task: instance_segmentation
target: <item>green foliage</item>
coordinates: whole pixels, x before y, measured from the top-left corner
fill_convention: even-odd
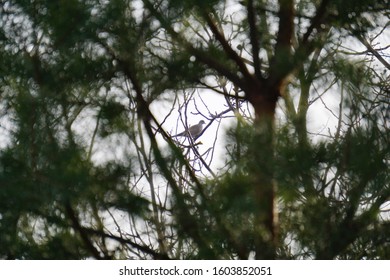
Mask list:
[[[99,133],[103,137],[107,136],[113,133],[123,133],[130,132],[130,128],[128,124],[128,119],[126,118],[126,114],[127,110],[123,105],[113,100],[108,100],[101,108],[100,115],[101,121]]]
[[[366,16],[365,12],[375,12],[382,9],[386,9],[388,5],[387,1],[383,0],[376,1],[372,0],[345,1],[344,1],[340,0],[331,1],[334,7],[337,12],[337,20],[342,26],[347,28],[353,25],[354,28],[359,27],[353,31],[355,32],[365,32],[373,27],[372,23]]]
[[[279,259],[390,259],[388,207],[389,185],[388,75],[386,71],[379,72],[372,61],[379,56],[385,57],[386,48],[365,52],[355,52],[343,42],[350,38],[370,38],[368,32],[385,32],[382,15],[389,14],[387,1],[305,1],[295,1],[297,12],[291,14],[294,23],[293,34],[283,34],[288,28],[274,24],[280,22],[277,1],[254,1],[253,7],[248,7],[250,1],[144,1],[10,0],[1,2],[0,19],[0,258],[33,259],[135,258],[222,259],[274,258]],[[206,130],[210,131],[215,123],[235,118],[235,125],[224,134],[225,143],[215,145],[203,153],[201,142],[178,142],[167,134],[170,116],[165,116],[166,100],[172,102],[171,115],[186,94],[197,90],[209,112],[194,113],[208,120]],[[322,102],[338,121],[336,128],[314,136],[309,128],[312,102]],[[216,113],[210,91],[225,95],[226,111]],[[330,88],[337,97],[342,96],[338,109],[334,111],[323,97]],[[218,145],[227,149],[221,155],[225,165],[218,170],[211,164]],[[276,110],[268,104],[281,99]],[[279,208],[278,213],[271,211],[274,200]],[[276,51],[277,46],[288,51]]]
[[[203,12],[206,11],[210,10],[214,6],[220,2],[219,0],[215,0],[209,1],[205,0],[187,1],[174,0],[170,0],[169,2],[170,6],[174,9],[181,9],[185,11],[188,11],[196,9]]]

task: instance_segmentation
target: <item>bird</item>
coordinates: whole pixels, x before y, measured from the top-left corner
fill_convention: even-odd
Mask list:
[[[191,137],[194,139],[195,139],[200,135],[203,130],[203,125],[206,123],[204,122],[206,121],[202,120],[197,124],[189,127],[189,128],[182,132],[176,135],[172,136],[173,137],[180,137],[182,136],[187,137]]]

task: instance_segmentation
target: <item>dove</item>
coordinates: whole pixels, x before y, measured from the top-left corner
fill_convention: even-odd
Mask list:
[[[203,126],[205,123],[206,122],[202,120],[197,124],[189,127],[189,128],[182,132],[176,135],[172,136],[173,137],[182,137],[180,136],[187,137],[191,137],[194,139],[195,139],[200,135],[203,130]]]

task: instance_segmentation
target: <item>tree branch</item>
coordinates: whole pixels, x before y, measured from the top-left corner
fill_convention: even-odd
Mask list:
[[[89,238],[87,231],[83,228],[79,222],[77,215],[71,206],[69,202],[67,202],[65,206],[65,209],[68,216],[72,223],[73,227],[80,235],[80,236],[87,248],[92,254],[95,258],[99,260],[103,259],[100,254],[99,251],[95,248],[93,244]],[[105,259],[109,259],[107,255]]]
[[[366,47],[368,51],[374,55],[386,68],[390,70],[390,64],[380,55],[378,51],[374,49],[370,43],[363,37],[361,36],[357,36],[358,40]]]
[[[263,78],[261,74],[261,62],[259,56],[260,51],[258,33],[256,20],[256,16],[254,12],[255,10],[253,0],[248,0],[247,9],[248,16],[249,30],[250,40],[252,48],[253,65],[254,67],[256,77],[260,80]]]
[[[302,39],[302,43],[304,44],[307,43],[310,36],[314,30],[315,29],[316,29],[320,26],[324,19],[326,14],[326,10],[330,1],[331,0],[323,0],[317,10],[317,12],[313,19],[312,18],[311,24],[308,28]]]
[[[240,70],[246,80],[248,81],[252,80],[252,76],[249,72],[245,64],[239,55],[234,51],[226,40],[224,36],[217,26],[216,26],[214,21],[211,17],[209,13],[205,12],[204,15],[204,19],[205,17],[207,23],[214,35],[217,40],[221,45],[223,49],[227,55],[231,60],[233,60]]]
[[[292,46],[292,40],[294,29],[294,0],[279,0],[279,14],[278,12],[279,22],[277,38],[274,55],[270,64],[270,80],[272,85],[276,85],[280,83],[289,73],[291,68],[292,60],[291,54]]]
[[[104,231],[100,231],[93,229],[87,228],[83,228],[83,232],[84,231],[92,235],[96,235],[100,237],[109,238],[113,240],[117,241],[123,244],[129,245],[140,251],[150,255],[155,259],[162,259],[162,260],[166,259],[170,259],[168,255],[166,254],[159,253],[149,248],[149,247],[138,244],[120,236],[113,235],[105,232]]]
[[[237,86],[241,88],[245,88],[246,84],[235,72],[230,70],[218,60],[211,56],[206,52],[200,49],[196,48],[178,33],[174,31],[174,30],[170,24],[156,9],[148,0],[143,0],[146,7],[156,18],[160,23],[166,30],[170,36],[187,50],[190,54],[195,56],[197,60],[198,60],[217,72],[227,78],[233,83]],[[234,50],[230,50],[233,51],[237,57],[237,55]]]

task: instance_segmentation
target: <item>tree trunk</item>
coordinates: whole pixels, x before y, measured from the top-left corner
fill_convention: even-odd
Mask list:
[[[251,158],[250,171],[250,175],[253,180],[254,186],[254,195],[258,209],[255,228],[257,237],[255,241],[256,247],[256,259],[275,259],[278,240],[278,216],[275,193],[276,193],[276,184],[274,180],[274,125],[276,104],[279,94],[279,90],[261,89],[251,93],[248,99],[254,107],[255,113],[255,131],[253,140],[251,144],[249,153]]]

